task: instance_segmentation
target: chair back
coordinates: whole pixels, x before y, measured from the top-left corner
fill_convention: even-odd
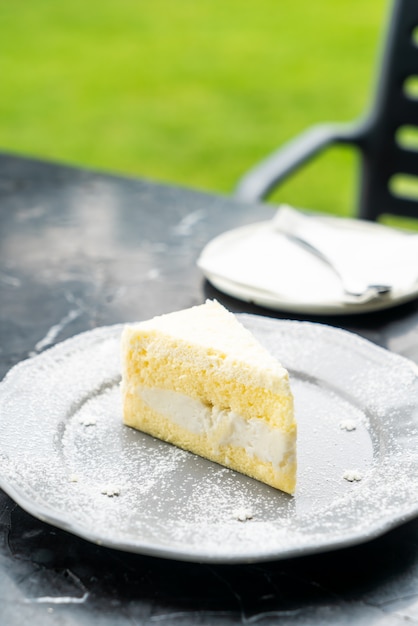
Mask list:
[[[382,213],[398,214],[418,218],[418,0],[395,0],[390,18],[372,110],[364,123],[360,125],[355,142],[361,150],[362,164],[360,178],[359,203],[359,218],[375,219]]]

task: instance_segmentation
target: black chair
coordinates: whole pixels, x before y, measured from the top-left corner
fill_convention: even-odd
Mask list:
[[[418,95],[413,91],[418,82],[418,0],[394,0],[389,22],[378,82],[373,105],[364,120],[350,124],[325,124],[312,127],[271,155],[244,175],[237,187],[234,197],[246,201],[258,201],[266,197],[276,186],[308,160],[328,146],[335,144],[348,144],[354,146],[360,154],[361,164],[358,217],[373,220],[382,214],[394,214],[418,218],[418,200],[396,190],[396,180],[412,178],[418,188]],[[416,138],[415,149],[409,148],[407,140],[408,135]]]

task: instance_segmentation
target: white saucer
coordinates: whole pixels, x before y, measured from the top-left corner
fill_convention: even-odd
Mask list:
[[[367,300],[355,300],[346,296],[336,273],[319,258],[272,227],[272,220],[252,224],[223,233],[208,243],[200,255],[198,265],[207,279],[222,292],[242,300],[276,310],[315,314],[355,314],[385,309],[418,298],[418,281],[405,284],[403,267],[396,256],[392,260],[393,265],[391,270],[395,275],[396,280],[390,293]],[[353,238],[353,256],[356,255],[356,242],[359,237],[382,244],[383,239],[392,235],[397,244],[411,237],[410,233],[394,230],[379,224],[365,221],[321,216],[322,221],[336,229],[336,233]]]

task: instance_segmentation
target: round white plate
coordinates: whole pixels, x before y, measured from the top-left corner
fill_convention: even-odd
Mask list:
[[[322,260],[272,227],[272,221],[264,221],[233,229],[216,237],[205,246],[198,260],[198,265],[206,278],[219,290],[240,300],[253,303],[274,310],[288,311],[302,314],[335,315],[356,314],[386,309],[414,299],[418,297],[418,280],[404,282],[405,275],[410,273],[410,266],[405,270],[399,259],[390,257],[396,279],[391,293],[371,299],[355,300],[344,293],[338,275]],[[353,258],[356,254],[356,240],[377,242],[381,251],[383,243],[391,238],[398,244],[412,235],[389,228],[378,223],[331,217],[321,217],[322,222],[331,227],[342,236],[353,239]]]
[[[96,543],[123,550],[176,559],[203,562],[233,563],[279,559],[352,545],[375,537],[418,513],[418,374],[415,364],[349,333],[322,325],[241,315],[240,319],[290,371],[298,423],[298,487],[294,497],[124,426],[121,418],[119,360],[120,326],[106,327],[79,335],[13,368],[0,386],[0,486],[21,506],[36,517]]]

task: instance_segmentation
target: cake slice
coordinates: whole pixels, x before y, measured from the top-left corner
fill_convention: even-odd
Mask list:
[[[293,400],[287,372],[279,363],[229,311],[215,301],[208,301],[203,305],[153,318],[147,321],[125,327],[122,336],[122,350],[123,362],[122,385],[124,423],[158,438],[228,467],[289,493],[294,493],[296,478],[296,427],[293,409]]]

